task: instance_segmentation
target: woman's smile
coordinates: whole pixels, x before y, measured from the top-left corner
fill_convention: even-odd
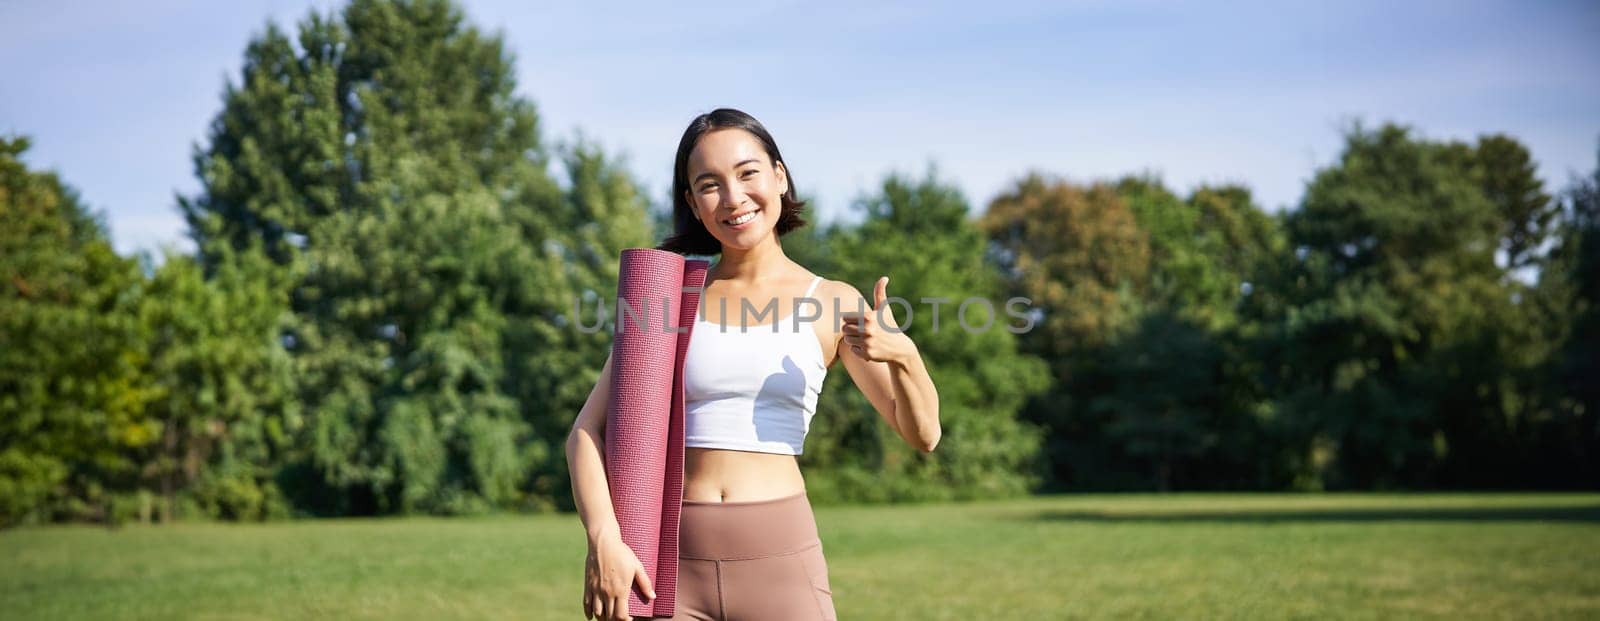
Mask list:
[[[725,219],[721,222],[728,228],[734,230],[742,230],[749,227],[749,225],[757,220],[760,212],[760,209],[753,209],[731,218]]]

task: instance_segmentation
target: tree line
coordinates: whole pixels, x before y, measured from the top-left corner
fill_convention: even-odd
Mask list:
[[[605,358],[611,335],[571,325],[573,303],[614,297],[620,249],[653,245],[667,234],[664,201],[646,195],[619,159],[586,142],[548,143],[532,101],[517,94],[505,42],[472,26],[449,1],[355,0],[335,13],[312,13],[291,32],[270,25],[246,47],[244,66],[193,158],[200,191],[177,199],[196,250],[126,257],[112,250],[104,224],[56,174],[29,169],[22,136],[0,141],[0,525],[55,520],[108,521],[558,510],[572,507],[562,443]],[[878,275],[891,274],[896,290],[946,298],[1032,299],[1034,326],[1023,333],[909,326],[940,389],[944,438],[928,455],[901,446],[839,369],[831,370],[803,457],[810,495],[820,502],[991,498],[1063,490],[1590,488],[1600,484],[1600,390],[1596,386],[1600,171],[1552,189],[1538,178],[1528,150],[1513,137],[1491,133],[1470,142],[1430,140],[1407,126],[1349,127],[1341,155],[1315,173],[1297,207],[1268,214],[1242,185],[1204,185],[1181,195],[1148,173],[1088,182],[1042,171],[1025,174],[979,209],[940,171],[890,175],[851,206],[856,217],[789,233],[784,250],[814,271],[868,290]]]

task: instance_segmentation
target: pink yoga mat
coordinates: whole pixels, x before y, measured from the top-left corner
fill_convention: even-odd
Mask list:
[[[708,263],[702,260],[686,260],[676,253],[636,247],[622,251],[612,358],[611,398],[605,435],[607,472],[611,497],[623,541],[636,555],[649,573],[657,598],[647,604],[636,587],[629,597],[629,613],[634,616],[667,617],[674,616],[678,559],[678,538],[683,486],[683,361],[698,311],[699,298]]]

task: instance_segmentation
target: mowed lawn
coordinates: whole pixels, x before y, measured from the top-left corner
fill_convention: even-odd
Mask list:
[[[817,508],[838,611],[842,619],[1278,618],[1600,618],[1600,494],[1055,495],[1007,502]],[[453,519],[355,519],[243,525],[195,524],[161,527],[39,527],[0,532],[0,619],[578,619],[584,549],[582,530],[574,515]]]

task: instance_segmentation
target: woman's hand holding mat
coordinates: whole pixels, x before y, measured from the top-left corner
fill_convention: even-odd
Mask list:
[[[584,600],[586,618],[608,621],[626,621],[630,619],[628,601],[631,590],[636,585],[646,601],[654,600],[655,594],[648,573],[633,551],[623,542],[619,534],[610,531],[590,543],[586,562]]]

